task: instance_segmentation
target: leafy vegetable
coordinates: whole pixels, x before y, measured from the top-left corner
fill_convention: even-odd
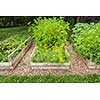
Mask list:
[[[33,61],[36,62],[52,62],[65,63],[63,62],[68,61],[64,51],[64,47],[67,41],[68,37],[68,33],[70,29],[69,28],[69,23],[64,21],[64,18],[63,17],[57,18],[55,17],[51,18],[47,18],[49,19],[45,18],[43,19],[39,17],[38,19],[34,21],[36,23],[32,25],[29,29],[30,32],[31,30],[33,34],[33,38],[35,43],[38,47],[38,49],[35,55],[34,57],[33,55]]]
[[[97,63],[98,64],[100,64],[100,23],[96,23],[98,24],[78,24],[79,25],[78,28],[76,24],[75,28],[73,30],[74,33],[72,37],[74,37],[73,39],[74,43],[74,47],[75,46],[78,53],[84,57],[93,61]],[[81,27],[79,30],[79,26]]]
[[[11,29],[4,29],[6,30],[1,29],[0,32],[0,38],[2,38],[2,40],[0,42],[0,62],[7,62],[8,60],[8,58],[7,58],[9,54],[15,50],[26,38],[27,40],[28,35],[27,37],[27,34],[22,33],[24,32],[24,28],[19,28],[18,31],[17,28],[12,29],[14,28],[9,28]],[[19,49],[14,56],[16,56],[22,49],[23,48],[19,48]],[[17,30],[16,31],[15,31],[13,30]],[[15,32],[16,34],[13,33]]]
[[[48,62],[55,63],[53,62],[60,63],[64,63],[69,61],[68,57],[69,59],[68,55],[65,55],[65,53],[64,48],[60,47],[55,47],[47,49],[42,48],[38,48],[36,52],[33,56],[32,61],[35,62]]]

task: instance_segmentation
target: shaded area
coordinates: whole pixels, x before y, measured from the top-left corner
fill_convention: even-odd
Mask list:
[[[26,26],[28,22],[32,22],[33,24],[33,20],[39,17],[39,16],[0,16],[0,28],[5,27],[11,27],[22,26]],[[100,21],[100,16],[64,16],[66,21],[67,21],[72,25],[73,25],[79,22],[86,22],[84,23],[88,22],[87,23],[93,22],[97,22]],[[43,17],[50,18],[54,16],[41,16],[43,19]],[[60,16],[55,16],[58,17]]]

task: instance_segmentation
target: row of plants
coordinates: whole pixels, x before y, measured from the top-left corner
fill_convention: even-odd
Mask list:
[[[67,55],[65,55],[65,51],[63,47],[55,47],[47,49],[37,47],[39,48],[37,49],[35,54],[33,56],[32,61],[35,62],[46,62],[50,63],[48,62],[55,63],[53,62],[58,63],[64,63],[69,61],[69,56]]]
[[[14,51],[26,38],[27,40],[26,36],[21,34],[22,35],[16,35],[16,36],[6,40],[7,41],[0,42],[0,62],[7,62],[8,60],[8,55]],[[15,56],[16,58],[16,55],[20,52],[22,48],[19,48],[19,50]],[[20,37],[21,37],[21,38],[20,39]]]
[[[19,28],[18,30],[14,31],[15,29],[11,29],[6,31],[8,32],[2,30],[1,28],[0,33],[1,36],[0,37],[3,37],[1,41],[0,42],[0,62],[8,62],[8,55],[14,51],[23,41],[24,43],[24,40],[28,38],[28,35],[24,33],[23,34],[23,30],[21,27],[21,31]],[[14,56],[15,58],[18,54],[22,49],[22,47],[20,47],[17,51],[15,55]],[[7,36],[9,38],[6,38]],[[12,31],[13,30],[13,34]],[[5,36],[6,34],[6,37]]]
[[[63,17],[58,18],[54,17],[52,18],[48,18],[48,19],[44,17],[44,18],[43,20],[40,16],[37,20],[34,20],[34,23],[36,24],[32,24],[32,25],[29,29],[33,34],[32,33],[33,39],[37,47],[37,49],[34,55],[33,56],[32,61],[35,62],[50,62],[55,63],[53,62],[60,63],[64,63],[69,61],[69,58],[67,54],[65,54],[65,50],[64,47],[68,39],[68,33],[70,30],[69,25],[70,24],[65,22]]]
[[[78,25],[77,23],[73,29],[73,32],[72,37],[74,46],[79,55],[85,58],[86,59],[87,59],[98,64],[100,64],[100,23],[95,24],[93,23],[89,24],[85,23],[78,23]]]
[[[37,51],[36,52],[33,56],[32,61],[35,62],[53,62],[62,63],[70,61],[67,59],[69,59],[68,55],[66,55],[64,51],[64,47],[69,40],[69,36],[71,36],[71,41],[78,54],[86,59],[90,60],[97,63],[98,64],[100,64],[100,23],[89,23],[91,24],[85,23],[80,23],[76,24],[72,30],[70,29],[69,24],[68,22],[65,22],[63,17],[57,18],[56,17],[50,18],[44,18],[44,19],[39,17],[37,20],[34,20],[35,24],[32,24],[29,28],[29,32],[32,32],[33,39],[37,47]]]
[[[85,23],[80,23],[76,24],[72,30],[71,30],[69,26],[70,26],[69,23],[64,21],[64,17],[57,17],[45,18],[44,16],[44,19],[40,17],[39,18],[34,20],[34,24],[30,25],[28,32],[31,33],[29,32],[33,33],[31,35],[35,44],[37,47],[37,49],[35,53],[32,58],[32,61],[35,62],[49,62],[64,63],[69,61],[70,59],[70,57],[65,52],[65,51],[64,47],[69,40],[69,36],[71,36],[71,40],[73,44],[74,47],[79,55],[98,64],[100,64],[100,30],[99,32],[100,27],[100,23],[89,23],[91,24]],[[2,28],[0,31],[0,55],[6,55],[6,56],[14,50],[20,42],[17,43],[17,41],[24,40],[24,33],[26,33],[26,29],[24,28],[19,28],[19,30],[15,31],[11,29],[11,30],[8,29],[6,33],[2,31],[4,30]],[[23,33],[23,36],[17,35],[18,39],[17,40],[16,35],[11,36],[13,32],[19,33]],[[6,58],[2,56],[0,59],[1,59],[1,61],[7,61],[7,59],[5,60],[4,58]],[[3,58],[4,60],[2,60]]]

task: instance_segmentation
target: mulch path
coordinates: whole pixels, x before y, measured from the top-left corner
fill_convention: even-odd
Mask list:
[[[55,74],[57,75],[62,74],[60,75],[65,74],[82,74],[80,75],[86,74],[84,75],[89,74],[100,74],[100,69],[89,69],[86,64],[84,60],[84,59],[78,57],[77,53],[73,49],[72,45],[68,44],[67,46],[71,56],[71,65],[72,65],[71,69],[67,70],[69,69],[64,70],[66,69],[60,70],[52,70],[48,69],[50,70],[45,69],[43,70],[39,69],[41,70],[38,69],[32,70],[30,66],[29,67],[29,63],[31,60],[31,56],[34,46],[33,44],[30,49],[26,54],[25,56],[19,64],[14,70],[0,70],[0,75],[19,75],[17,76],[26,75],[28,76],[33,75],[40,75],[51,74]]]

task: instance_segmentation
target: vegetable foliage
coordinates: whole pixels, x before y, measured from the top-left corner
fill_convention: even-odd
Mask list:
[[[12,29],[14,28],[11,28],[3,30],[1,28],[0,33],[0,38],[2,38],[2,40],[0,42],[0,62],[7,62],[8,60],[8,55],[14,51],[25,39],[27,39],[28,36],[27,35],[23,33],[23,31],[24,33],[23,28],[17,28],[19,29],[16,28]],[[23,48],[19,48],[19,49],[14,56],[16,57],[16,56],[22,49]],[[15,31],[15,35],[14,33]]]
[[[93,62],[97,62],[95,63],[100,64],[100,23],[95,24],[91,23],[93,24],[76,24],[74,29],[73,27],[73,30],[74,34],[72,36],[74,44],[74,45],[76,48],[77,52],[85,58],[86,58],[93,61]]]
[[[65,62],[66,58],[64,51],[64,45],[66,44],[68,37],[68,33],[70,29],[69,28],[69,23],[65,22],[63,17],[57,18],[55,17],[51,18],[47,18],[49,19],[45,18],[43,19],[39,17],[38,19],[34,21],[36,23],[34,24],[30,27],[30,31],[31,30],[33,34],[33,38],[35,43],[38,47],[38,49],[34,57],[33,56],[33,61],[40,62],[58,62],[62,63]]]

